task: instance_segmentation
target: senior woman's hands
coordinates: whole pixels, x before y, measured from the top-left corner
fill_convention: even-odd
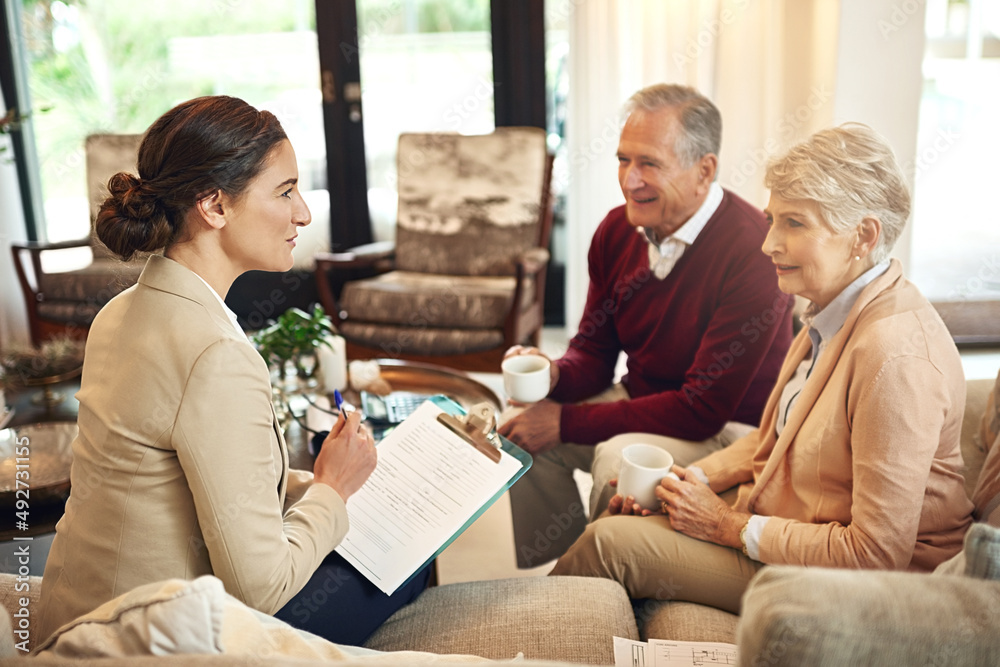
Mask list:
[[[634,503],[631,497],[625,498],[617,494],[611,498],[608,509],[610,514],[639,515],[643,516],[666,515],[675,530],[691,537],[721,545],[741,549],[740,532],[752,515],[734,510],[694,474],[682,467],[674,465],[672,470],[680,479],[679,481],[668,477],[663,478],[654,493],[661,502],[660,511],[642,508]],[[616,486],[618,480],[611,480],[611,485]]]
[[[674,466],[673,471],[680,477],[680,481],[665,477],[655,492],[674,529],[690,537],[717,544],[741,549],[740,532],[752,515],[748,513],[735,511],[713,491],[692,473],[678,466]]]
[[[349,413],[346,419],[341,415],[331,429],[321,448],[314,464],[314,480],[329,485],[340,494],[345,501],[363,485],[375,468],[377,462],[376,451],[372,435],[368,428],[361,426],[361,413],[355,410]]]

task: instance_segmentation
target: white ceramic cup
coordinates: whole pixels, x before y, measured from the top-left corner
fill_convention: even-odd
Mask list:
[[[550,362],[546,357],[538,355],[515,355],[504,360],[501,365],[504,382],[504,386],[507,396],[513,400],[524,403],[533,403],[546,397],[550,390]]]
[[[636,443],[622,449],[622,461],[617,484],[617,493],[624,498],[631,496],[637,504],[646,509],[655,510],[660,508],[660,502],[655,493],[655,489],[663,478],[667,476],[678,479],[670,470],[674,462],[672,455],[665,450],[650,444]]]

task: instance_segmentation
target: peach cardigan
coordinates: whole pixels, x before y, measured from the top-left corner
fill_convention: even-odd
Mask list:
[[[965,400],[965,382],[958,352],[941,318],[914,285],[903,278],[899,261],[893,260],[888,270],[863,290],[841,330],[832,338],[795,403],[780,437],[776,436],[777,405],[783,388],[812,347],[806,329],[794,340],[766,406],[760,429],[698,462],[717,493],[741,484],[734,508],[770,517],[760,538],[760,556],[763,563],[860,568],[930,570],[960,550],[965,531],[971,522],[972,506],[964,491],[959,440]]]
[[[73,444],[72,491],[47,560],[41,596],[39,641],[64,623],[137,586],[168,578],[193,579],[206,573],[220,577],[228,592],[258,610],[273,614],[303,587],[323,559],[341,540],[348,527],[345,502],[330,486],[312,483],[312,473],[289,470],[287,448],[273,414],[268,370],[262,358],[232,323],[218,299],[196,275],[171,259],[151,256],[136,285],[115,298],[98,313],[88,338],[79,401],[79,435]]]

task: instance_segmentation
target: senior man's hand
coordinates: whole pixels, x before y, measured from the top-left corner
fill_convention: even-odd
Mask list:
[[[656,495],[669,518],[672,527],[679,532],[694,538],[738,549],[742,547],[739,535],[742,528],[750,518],[752,514],[735,511],[713,491],[692,473],[678,466],[674,466],[672,470],[680,477],[680,481],[665,477],[656,490]]]
[[[523,449],[533,455],[539,454],[554,448],[561,442],[560,435],[561,404],[551,400],[545,399],[532,405],[519,414],[513,417],[497,429],[500,434],[516,443]]]

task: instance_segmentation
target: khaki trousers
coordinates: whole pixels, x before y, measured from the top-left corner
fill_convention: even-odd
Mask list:
[[[621,446],[606,442],[595,446],[565,443],[534,457],[532,467],[509,490],[517,564],[519,568],[535,567],[560,557],[582,535],[590,517],[598,516],[607,506],[614,493],[607,481],[617,476],[621,460]],[[754,427],[731,422],[717,435],[699,443],[670,438],[664,445],[673,455],[677,464],[683,466],[727,445]],[[587,508],[581,498],[574,476],[576,469],[592,473],[594,481]],[[611,402],[630,398],[622,384],[616,384],[584,403]],[[506,409],[499,421],[503,423],[522,411],[520,407]]]
[[[633,599],[678,600],[703,604],[739,614],[742,595],[753,575],[764,566],[734,549],[691,538],[674,530],[664,515],[644,517],[605,514],[587,526],[583,534],[557,562],[550,574],[601,577],[615,580],[622,584]],[[727,502],[735,501],[736,488],[722,495]]]

